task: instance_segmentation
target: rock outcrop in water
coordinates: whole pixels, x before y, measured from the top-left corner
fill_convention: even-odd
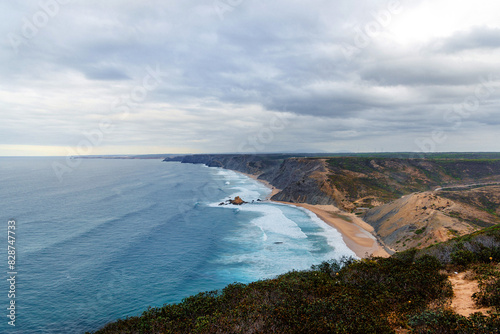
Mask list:
[[[241,205],[248,202],[243,201],[239,196],[236,196],[234,200],[229,200],[230,203],[234,205]]]
[[[237,195],[234,199],[230,199],[224,202],[222,202],[218,205],[240,205],[249,203],[243,200],[238,196]]]

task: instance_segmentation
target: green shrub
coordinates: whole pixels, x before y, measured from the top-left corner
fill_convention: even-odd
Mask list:
[[[478,306],[493,307],[500,311],[500,272],[492,265],[482,265],[480,266],[475,266],[474,271],[478,280],[479,291],[473,294],[472,298]]]
[[[465,317],[457,314],[450,310],[426,310],[421,313],[410,317],[408,324],[412,328],[411,333],[426,334],[437,333],[448,334],[489,334],[500,333],[500,319],[495,316],[487,317],[480,313],[475,313],[468,317]]]
[[[438,273],[442,266],[437,259],[430,256],[424,256],[412,262],[413,257],[411,251],[399,257],[369,259],[358,261],[342,269],[338,275],[340,282],[352,289],[359,289],[365,297],[371,299],[388,312],[395,312],[404,314],[423,309],[432,301],[443,300],[452,296],[452,289],[446,275]]]
[[[311,270],[315,271],[319,271],[332,276],[339,272],[341,268],[354,262],[355,262],[355,258],[343,256],[340,260],[333,259],[328,261],[323,261],[321,264],[317,265],[312,265]]]
[[[415,231],[414,233],[418,235],[423,233],[425,231],[426,227],[421,228],[416,230]]]
[[[452,253],[451,256],[451,263],[457,265],[462,266],[466,266],[476,261],[477,259],[476,254],[471,251],[463,249],[462,250],[458,250]]]
[[[465,236],[457,237],[446,242],[430,246],[423,250],[418,252],[417,257],[427,254],[436,257],[443,265],[452,264],[462,267],[466,267],[473,263],[489,263],[493,261],[500,262],[500,224],[493,226],[473,233]]]

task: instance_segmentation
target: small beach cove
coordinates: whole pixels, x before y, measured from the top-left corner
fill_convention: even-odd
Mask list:
[[[316,205],[304,203],[296,203],[280,201],[275,201],[271,199],[274,195],[278,194],[281,190],[275,187],[267,181],[258,178],[259,175],[255,175],[232,170],[235,172],[251,178],[261,183],[270,189],[271,193],[265,199],[273,202],[302,208],[311,212],[328,225],[339,232],[348,248],[352,250],[358,257],[363,258],[370,256],[377,256],[388,257],[389,253],[384,248],[377,240],[375,236],[373,227],[368,224],[354,214],[343,212],[334,205]]]

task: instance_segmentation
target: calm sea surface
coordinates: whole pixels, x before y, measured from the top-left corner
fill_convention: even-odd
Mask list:
[[[305,210],[289,206],[255,201],[266,197],[270,191],[261,184],[235,172],[203,166],[153,160],[82,160],[59,179],[53,169],[54,164],[67,165],[64,158],[0,158],[0,227],[0,239],[2,278],[0,288],[0,333],[81,333],[99,328],[110,321],[128,316],[138,315],[149,306],[159,306],[180,301],[185,297],[202,291],[219,289],[236,281],[245,283],[278,275],[292,269],[305,269],[324,260],[355,255],[344,244],[339,233]],[[8,298],[10,286],[8,281],[7,226],[10,219],[16,220],[15,240],[16,256],[15,298]],[[218,206],[219,202],[238,195],[252,204],[241,206]],[[15,327],[8,325],[9,303],[15,299]]]

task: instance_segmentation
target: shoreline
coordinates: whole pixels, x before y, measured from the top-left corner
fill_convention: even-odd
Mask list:
[[[343,212],[333,205],[313,205],[305,203],[296,203],[277,201],[272,201],[279,203],[297,206],[310,211],[327,224],[339,232],[348,248],[352,250],[359,258],[366,258],[370,256],[388,257],[389,253],[379,243],[373,234],[373,228],[358,217],[352,214]]]
[[[271,189],[271,194],[270,194],[267,196],[266,196],[265,200],[272,201],[271,198],[272,197],[276,194],[280,192],[282,190],[275,187],[267,181],[266,180],[258,179],[258,175],[255,175],[237,171],[236,170],[232,170],[232,171],[242,174],[259,182],[263,184],[270,189]]]
[[[308,210],[314,214],[328,225],[336,230],[341,234],[345,244],[351,250],[360,258],[365,258],[371,255],[385,257],[391,256],[388,253],[373,234],[374,228],[353,214],[343,212],[338,208],[333,205],[315,205],[304,203],[296,203],[281,201],[275,201],[270,198],[281,191],[265,180],[258,179],[258,175],[254,175],[234,170],[233,171],[244,175],[264,184],[267,187],[272,190],[271,194],[266,197],[266,200],[277,203],[295,206]]]

